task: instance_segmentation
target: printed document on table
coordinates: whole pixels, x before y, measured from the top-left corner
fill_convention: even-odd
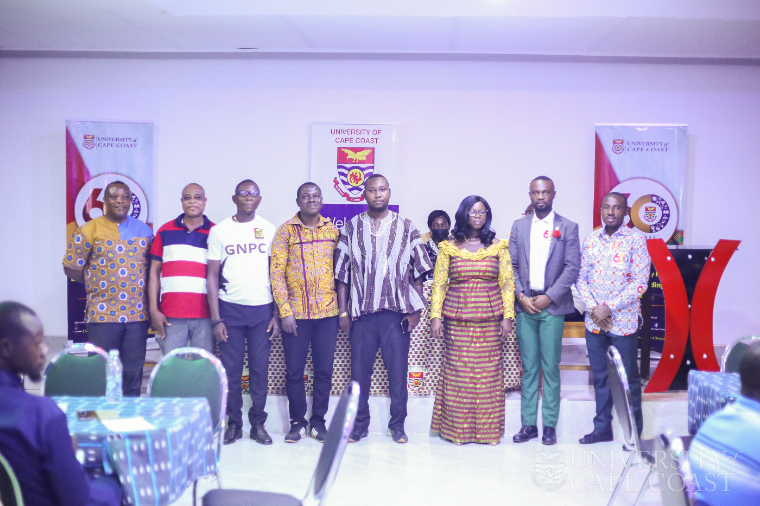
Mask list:
[[[120,433],[134,432],[139,431],[152,430],[156,428],[142,417],[132,417],[130,418],[101,420],[101,423],[107,428],[113,432]]]

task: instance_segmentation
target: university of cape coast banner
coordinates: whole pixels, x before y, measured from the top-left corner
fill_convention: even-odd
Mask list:
[[[602,198],[612,190],[628,196],[630,215],[626,217],[626,226],[639,229],[648,239],[661,238],[668,244],[682,244],[684,235],[682,208],[685,176],[687,125],[630,125],[596,124],[594,215],[593,220],[594,230],[602,226],[599,210]]]
[[[322,215],[331,218],[339,229],[345,222],[366,209],[363,194],[366,179],[375,173],[386,176],[397,199],[400,185],[393,183],[397,180],[398,170],[399,124],[359,124],[313,123],[311,130],[311,159],[309,180],[319,185],[322,191],[323,199]],[[391,210],[398,211],[398,205],[390,205]]]
[[[602,226],[599,209],[604,196],[612,190],[627,195],[630,213],[625,219],[625,226],[639,230],[647,239],[662,238],[668,245],[682,245],[684,240],[683,199],[685,180],[687,125],[671,124],[596,124],[593,225],[595,230]],[[657,273],[653,271],[648,287],[651,297],[651,349],[661,353],[665,335],[665,314],[664,297]]]
[[[129,186],[133,194],[130,215],[152,226],[153,180],[153,123],[135,123],[76,121],[66,121],[66,236],[67,242],[76,228],[104,214],[104,189],[110,182],[121,180]],[[68,279],[68,339],[75,342],[85,341],[84,333],[85,295],[84,285]]]

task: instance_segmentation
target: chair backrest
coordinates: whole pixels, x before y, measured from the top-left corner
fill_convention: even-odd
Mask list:
[[[90,343],[78,343],[65,349],[54,356],[48,365],[42,380],[41,393],[45,396],[90,396],[94,397],[105,396],[106,390],[106,379],[109,356],[103,349]]]
[[[357,411],[360,388],[357,382],[351,381],[342,395],[335,409],[319,459],[305,498],[302,502],[304,506],[317,506],[323,501],[337,474],[348,440],[351,431],[354,425]]]
[[[208,400],[211,412],[212,424],[216,431],[224,432],[228,386],[226,372],[220,360],[203,349],[191,347],[184,347],[173,350],[162,358],[154,368],[150,377],[147,393],[148,397],[204,397]]]
[[[14,472],[7,460],[0,453],[0,503],[4,506],[23,506],[23,499],[20,486],[17,480]]]
[[[760,336],[749,335],[751,336],[745,336],[734,341],[728,345],[721,359],[720,370],[721,372],[732,373],[739,373],[739,364],[744,353],[749,347],[753,343],[760,340]]]
[[[662,480],[659,485],[661,492],[662,504],[669,506],[691,506],[689,486],[691,482],[689,460],[686,454],[682,440],[678,437],[671,439],[670,434],[660,434],[655,437],[655,454],[657,471]]]
[[[640,452],[641,446],[633,414],[631,397],[626,372],[619,351],[613,346],[609,346],[607,353],[607,364],[610,390],[614,405],[623,433],[625,445],[630,448]]]

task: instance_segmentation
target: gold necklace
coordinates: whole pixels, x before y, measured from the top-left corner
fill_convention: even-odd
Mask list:
[[[479,238],[477,239],[473,242],[469,239],[466,237],[465,236],[465,241],[470,244],[474,244],[473,245],[480,243],[482,241]]]

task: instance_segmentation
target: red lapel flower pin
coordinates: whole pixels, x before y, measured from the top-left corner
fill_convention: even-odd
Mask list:
[[[558,238],[560,238],[561,234],[559,228],[560,227],[556,227],[554,231],[553,232],[553,237]]]

